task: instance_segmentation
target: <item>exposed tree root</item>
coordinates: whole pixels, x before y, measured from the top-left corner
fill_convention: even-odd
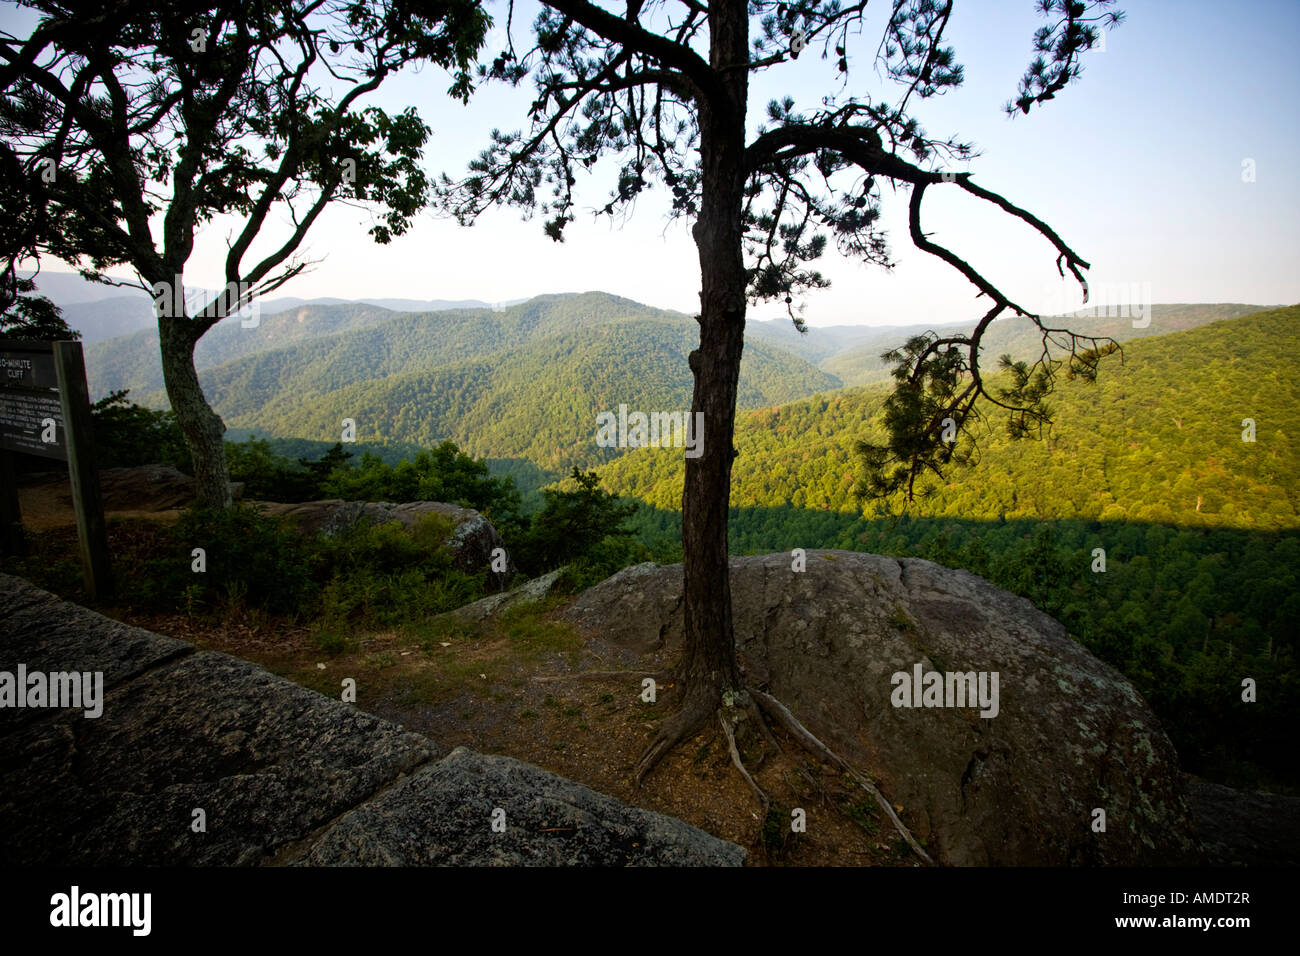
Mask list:
[[[687,697],[680,709],[665,720],[659,732],[638,761],[635,772],[635,785],[639,788],[645,777],[663,757],[680,743],[698,734],[705,726],[717,707],[702,694],[695,698]]]
[[[766,745],[771,746],[773,753],[781,753],[781,748],[779,743],[768,725],[768,721],[764,717],[753,697],[747,693],[744,697],[744,705],[764,739]],[[764,753],[760,760],[760,766],[766,755],[766,747]]]
[[[890,819],[895,828],[917,855],[928,865],[934,865],[934,861],[913,837],[884,796],[870,781],[832,751],[805,727],[779,700],[763,692],[754,690],[750,692],[769,715],[783,725],[806,749],[838,766],[874,797]]]
[[[758,785],[745,767],[736,744],[734,733],[723,711],[719,708],[718,717],[726,736],[732,761],[759,801],[762,809],[761,821],[766,822],[771,805],[770,800],[765,793]]]
[[[732,761],[761,804],[765,821],[771,805],[770,800],[745,767],[737,746],[733,728],[726,711],[736,706],[745,707],[766,742],[760,764],[767,754],[766,747],[769,743],[778,753],[781,749],[763,714],[783,726],[805,750],[838,767],[875,798],[897,831],[916,855],[927,865],[934,865],[934,861],[916,840],[885,797],[873,783],[818,739],[776,697],[753,689],[729,697],[720,708],[704,694],[688,697],[681,709],[666,720],[659,733],[639,759],[636,769],[635,784],[639,788],[644,778],[665,755],[680,743],[703,730],[711,713],[716,712],[727,739]]]

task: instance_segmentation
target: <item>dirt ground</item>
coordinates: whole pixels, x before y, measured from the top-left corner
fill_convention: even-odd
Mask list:
[[[657,723],[673,712],[677,690],[668,676],[673,662],[660,654],[638,660],[631,669],[593,642],[585,642],[554,616],[563,605],[554,600],[508,613],[485,627],[473,628],[442,617],[415,631],[353,633],[332,653],[324,652],[309,626],[241,607],[217,614],[154,613],[107,603],[92,606],[109,617],[262,664],[274,673],[329,696],[339,697],[343,678],[355,678],[358,707],[431,737],[445,754],[460,745],[517,758],[563,775],[633,805],[675,816],[749,849],[749,865],[842,866],[882,865],[913,866],[919,863],[871,796],[837,768],[817,760],[779,730],[780,753],[765,755],[760,736],[751,731],[738,735],[744,762],[773,805],[765,821],[760,803],[732,763],[725,734],[717,727],[676,748],[636,789],[631,768],[653,738]],[[24,522],[43,552],[75,557],[76,539],[70,504],[57,486],[34,486],[20,491]],[[141,520],[173,521],[177,512],[109,512],[110,548],[148,530]],[[654,703],[642,699],[644,677],[658,679]],[[800,815],[806,828],[796,833]]]

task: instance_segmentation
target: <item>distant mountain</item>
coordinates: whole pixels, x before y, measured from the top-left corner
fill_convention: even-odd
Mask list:
[[[430,445],[449,438],[474,455],[495,459],[515,459],[522,478],[524,460],[547,474],[606,462],[626,449],[606,449],[595,444],[595,415],[626,403],[632,411],[688,411],[693,383],[687,356],[698,345],[698,327],[688,317],[601,292],[541,296],[508,308],[405,313],[358,305],[306,306],[263,318],[257,329],[242,329],[238,323],[216,328],[201,340],[195,356],[206,396],[230,427],[271,438],[337,442],[344,417],[356,421],[358,441]],[[755,340],[746,347],[738,396],[742,407],[770,406],[841,386],[841,381],[792,353]],[[127,386],[137,401],[165,408],[155,332],[142,332],[87,349],[88,375],[96,395]]]
[[[1092,314],[1090,309],[1066,316],[1047,317],[1045,321],[1050,327],[1067,328],[1078,333],[1113,338],[1119,342],[1193,328],[1263,310],[1268,306],[1241,304],[1157,304],[1152,306],[1149,324],[1142,328],[1133,328],[1133,318]],[[853,347],[816,361],[822,369],[840,378],[849,386],[888,381],[889,369],[880,359],[881,353],[902,345],[909,337],[930,330],[938,332],[969,332],[973,322],[937,325],[917,325],[872,329],[872,335]],[[1041,334],[1027,318],[1002,318],[993,323],[982,343],[982,354],[993,368],[999,356],[1010,353],[1015,359],[1031,359],[1041,351]]]
[[[553,334],[523,346],[441,366],[364,378],[330,389],[331,373],[353,378],[351,363],[327,363],[295,373],[289,363],[269,375],[247,375],[247,366],[283,356],[277,352],[210,372],[204,386],[218,411],[234,425],[259,428],[269,434],[319,438],[338,435],[342,418],[355,420],[359,439],[433,444],[449,437],[471,454],[488,458],[523,457],[544,469],[563,473],[573,466],[590,467],[618,456],[625,450],[596,446],[596,414],[626,405],[633,411],[688,411],[693,384],[686,356],[698,344],[695,324],[628,317],[597,328]],[[739,405],[760,408],[839,386],[839,382],[798,357],[757,342],[746,349],[741,372]],[[235,376],[224,381],[220,376],[230,370]]]
[[[806,333],[800,333],[788,317],[766,320],[749,319],[746,323],[746,338],[751,341],[755,338],[790,351],[816,364],[846,350],[865,344],[906,338],[906,329],[921,327],[909,326],[846,326],[808,327]]]
[[[137,295],[119,295],[90,302],[82,302],[60,305],[62,316],[69,326],[80,333],[83,345],[89,345],[118,337],[131,335],[143,329],[153,328],[154,322],[151,300],[143,299]]]
[[[87,280],[78,273],[43,269],[34,277],[38,294],[45,296],[62,308],[69,305],[89,303],[116,297],[138,298],[145,296],[141,291]],[[121,277],[121,281],[132,281],[130,277]]]
[[[240,358],[349,329],[359,329],[403,314],[378,307],[355,304],[342,305],[302,306],[261,317],[256,328],[244,328],[237,319],[220,323],[200,339],[195,350],[195,367],[201,370]],[[146,327],[132,334],[89,345],[85,350],[88,384],[94,398],[122,388],[131,389],[133,399],[163,388],[163,382],[157,330],[151,318]]]
[[[264,312],[255,328],[244,328],[237,319],[222,323],[201,338],[195,350],[196,368],[201,371],[260,354],[262,359],[233,374],[255,378],[270,373],[282,381],[286,361],[296,368],[312,367],[312,379],[323,373],[332,386],[413,369],[412,361],[429,368],[518,346],[546,335],[633,316],[684,321],[686,317],[603,293],[541,296],[502,310],[486,308],[403,313],[357,303],[338,305],[304,305],[276,313]],[[164,387],[155,328],[87,349],[88,380],[92,393],[98,395],[130,387],[135,399]],[[278,352],[317,339],[322,340],[289,356]],[[355,334],[346,340],[337,337],[341,333]],[[372,331],[377,324],[385,325],[383,331]]]
[[[76,273],[42,271],[36,278],[37,291],[60,307],[69,326],[82,333],[82,343],[90,344],[155,328],[152,296],[137,288],[116,287],[88,281]],[[525,300],[495,303],[473,300],[374,298],[351,300],[327,297],[310,299],[295,297],[277,297],[260,301],[260,306],[264,316],[311,306],[372,306],[393,311],[425,312],[458,309],[485,309],[509,306]]]

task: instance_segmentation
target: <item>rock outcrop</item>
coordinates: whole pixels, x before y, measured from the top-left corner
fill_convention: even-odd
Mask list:
[[[1174,749],[1147,705],[1123,676],[1070,639],[1060,624],[1025,601],[971,574],[915,559],[898,560],[857,552],[812,550],[806,553],[806,571],[794,571],[789,553],[731,559],[731,580],[737,647],[749,683],[781,699],[810,730],[857,767],[869,770],[937,860],[962,865],[1167,864],[1193,862],[1199,849]],[[638,565],[584,592],[566,614],[589,638],[607,642],[630,658],[682,641],[682,566]],[[924,672],[967,673],[998,674],[997,716],[981,717],[977,706],[894,706],[897,673],[911,686],[918,663]],[[1097,809],[1105,811],[1105,832],[1094,832]]]
[[[0,707],[0,834],[0,865],[240,865],[302,862],[312,864],[642,864],[739,865],[745,850],[672,818],[633,808],[531,765],[460,749],[443,758],[432,740],[270,674],[258,665],[109,620],[11,576],[0,575],[0,672],[99,672],[102,676],[102,714],[91,718],[82,708]],[[493,831],[493,810],[504,810],[504,832]]]
[[[256,502],[267,514],[286,517],[303,533],[330,536],[346,532],[362,524],[379,524],[397,522],[408,528],[414,527],[424,515],[435,515],[451,520],[453,530],[447,541],[459,569],[472,573],[491,568],[493,550],[504,547],[504,541],[491,522],[476,510],[439,502],[423,501],[402,503],[346,501],[339,498],[299,503]],[[516,570],[507,553],[507,571],[503,573],[490,572],[493,587],[499,590],[507,585]]]
[[[1300,867],[1300,796],[1238,790],[1189,776],[1187,780],[1187,794],[1204,846],[1203,863],[1215,866],[1250,865]]]
[[[560,578],[562,570],[555,570],[539,576],[509,591],[491,595],[446,613],[447,616],[454,617],[471,624],[479,624],[517,605],[541,601],[549,596]]]
[[[159,512],[188,508],[193,504],[197,493],[195,479],[168,465],[155,464],[139,466],[102,469],[98,472],[103,508],[107,511]],[[71,491],[66,473],[49,473],[39,483],[67,486],[62,502],[67,508],[72,509]],[[243,496],[244,482],[230,482],[232,497],[237,500]]]

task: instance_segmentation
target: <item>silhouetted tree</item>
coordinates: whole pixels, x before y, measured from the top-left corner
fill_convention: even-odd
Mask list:
[[[81,4],[32,0],[42,19],[26,39],[0,32],[0,190],[23,197],[15,226],[0,230],[0,260],[12,265],[25,256],[51,254],[71,263],[92,279],[112,265],[129,264],[155,300],[166,390],[191,452],[201,505],[225,509],[231,505],[223,443],[224,424],[202,395],[192,356],[198,339],[221,320],[301,273],[309,264],[296,255],[311,226],[332,201],[370,202],[383,213],[370,232],[381,243],[402,232],[425,201],[428,184],[417,162],[429,131],[412,109],[393,116],[360,102],[403,65],[425,59],[446,66],[454,74],[450,94],[464,99],[471,89],[470,67],[489,22],[475,0],[440,0],[414,5],[403,0],[238,0],[215,3],[115,2],[90,9]],[[199,229],[218,215],[243,216],[243,226],[228,241],[223,290],[199,309],[187,304],[182,277]],[[249,254],[274,209],[292,223],[287,236],[250,260]]]

